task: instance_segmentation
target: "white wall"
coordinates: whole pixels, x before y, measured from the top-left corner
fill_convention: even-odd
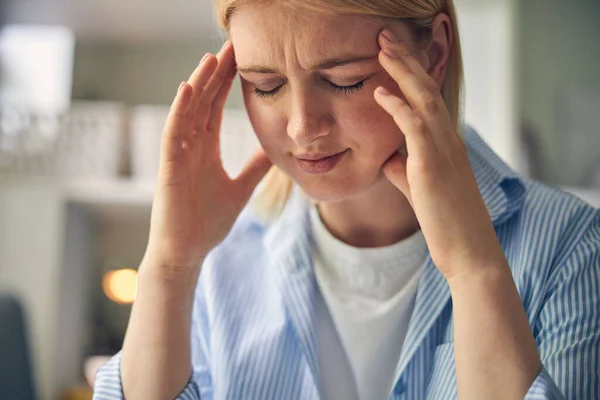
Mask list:
[[[132,0],[102,0],[1,0],[0,11],[6,12],[6,20],[17,23],[58,24],[67,26],[75,31],[77,37],[98,39],[102,40],[135,42],[140,41],[171,41],[183,38],[202,38],[213,26],[212,20],[213,14],[211,0],[180,0],[160,1]]]
[[[128,44],[92,42],[78,42],[76,46],[74,72],[73,99],[121,101],[130,104],[170,104],[181,81],[187,79],[205,53],[218,51],[222,43],[222,38],[216,33],[204,42],[187,42]],[[229,99],[228,107],[242,107],[242,101],[237,82]]]
[[[514,0],[494,1],[457,0],[457,9],[462,37],[466,82],[465,120],[474,126],[504,160],[517,168],[516,96],[515,85],[515,47],[516,10]],[[73,94],[74,99],[93,99],[125,102],[131,104],[170,104],[180,81],[187,78],[205,51],[217,52],[222,39],[216,31],[200,42],[145,43],[127,44],[92,42],[78,42],[76,49]],[[244,107],[237,80],[228,101],[227,107]]]
[[[515,5],[515,1],[484,1],[456,0],[464,47],[466,82],[466,121],[472,123],[509,164],[514,165],[518,145],[514,124],[518,112],[538,129],[546,152],[549,177],[560,178],[560,169],[551,161],[559,158],[564,137],[552,112],[563,93],[572,88],[582,87],[600,91],[600,81],[597,67],[600,63],[600,51],[596,41],[600,36],[600,3],[596,0],[526,0]],[[43,398],[51,398],[57,389],[53,367],[56,359],[55,346],[59,343],[55,319],[59,316],[61,282],[60,267],[65,261],[62,254],[65,218],[64,203],[52,185],[0,184],[0,289],[8,289],[23,295],[34,333],[33,352]],[[73,91],[73,98],[121,101],[131,104],[169,104],[181,80],[186,79],[204,53],[217,51],[222,39],[215,33],[201,42],[182,41],[141,43],[135,44],[93,41],[79,41],[76,46]],[[118,252],[112,241],[135,233],[116,235],[116,225],[100,226],[101,244],[105,253],[135,264],[143,243],[134,241],[136,249],[131,258]],[[239,84],[232,92],[228,107],[242,107]],[[71,369],[60,375],[65,381],[77,371]],[[515,54],[519,54],[517,75],[515,75]],[[122,315],[118,323],[126,321]],[[136,230],[145,231],[145,225]]]
[[[8,183],[0,181],[0,290],[15,294],[23,300],[30,334],[30,343],[36,382],[40,399],[53,399],[57,394],[57,385],[53,368],[56,355],[58,324],[58,308],[61,284],[60,280],[62,260],[64,212],[61,199],[55,186],[45,182],[27,183]]]
[[[456,7],[462,47],[465,79],[465,121],[476,129],[476,130],[498,154],[506,162],[514,168],[520,168],[518,157],[518,134],[516,126],[516,114],[517,94],[515,90],[515,47],[514,49],[516,13],[514,0],[488,1],[456,0]]]
[[[578,171],[574,170],[569,165],[582,156],[580,147],[569,154],[567,151],[575,139],[572,132],[565,131],[564,114],[564,104],[567,96],[577,92],[594,94],[600,100],[600,2],[596,0],[528,0],[519,2],[519,29],[521,33],[519,43],[519,90],[521,98],[519,111],[522,117],[537,133],[543,155],[543,163],[544,179],[553,182],[573,185]],[[588,130],[581,139],[583,146],[600,149],[600,128],[600,119],[596,128]],[[600,152],[597,161],[600,169]]]

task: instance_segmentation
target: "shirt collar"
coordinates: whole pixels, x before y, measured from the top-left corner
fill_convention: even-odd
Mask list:
[[[525,194],[525,186],[521,178],[496,155],[471,126],[465,125],[463,130],[465,143],[470,161],[480,192],[485,203],[492,221],[496,225],[500,224],[508,219],[522,207]]]
[[[282,297],[299,338],[312,376],[317,383],[319,377],[316,333],[314,323],[314,293],[316,287],[311,254],[310,216],[309,211],[310,203],[301,190],[295,188],[283,210],[281,216],[266,227],[264,242],[281,288]],[[464,126],[464,140],[476,180],[492,221],[496,226],[509,218],[521,208],[525,193],[525,187],[522,181],[485,143],[471,127]],[[417,293],[417,300],[402,352],[401,362],[398,366],[395,384],[398,384],[400,375],[449,300],[450,296],[446,281],[428,256]]]

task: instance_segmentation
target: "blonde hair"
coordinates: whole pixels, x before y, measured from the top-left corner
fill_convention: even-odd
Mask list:
[[[452,45],[441,93],[456,131],[462,133],[462,103],[463,75],[462,54],[456,14],[453,0],[214,0],[216,16],[221,27],[228,31],[230,24],[231,17],[236,10],[245,5],[267,5],[277,2],[298,10],[306,10],[320,12],[327,14],[355,14],[385,18],[400,19],[409,23],[414,38],[418,45],[426,44],[431,38],[432,32],[432,24],[436,16],[443,13],[449,16],[452,27]],[[266,216],[273,216],[281,211],[287,202],[293,187],[293,180],[278,168],[273,166],[263,181],[262,187],[255,199],[255,205],[260,212]]]

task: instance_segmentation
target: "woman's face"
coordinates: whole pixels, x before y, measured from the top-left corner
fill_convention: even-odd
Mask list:
[[[292,12],[280,6],[248,7],[236,11],[232,17],[230,31],[242,84],[245,105],[257,136],[271,161],[297,182],[310,197],[321,202],[341,201],[366,191],[383,178],[381,167],[392,154],[404,145],[404,138],[392,118],[374,101],[373,92],[379,86],[383,86],[393,93],[400,95],[397,85],[378,62],[379,47],[377,41],[378,33],[385,27],[391,28],[398,37],[414,48],[407,25],[361,16],[334,16],[305,12]]]

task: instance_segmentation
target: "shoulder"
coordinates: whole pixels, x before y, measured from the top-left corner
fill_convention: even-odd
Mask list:
[[[497,231],[513,273],[518,288],[525,303],[541,305],[544,299],[568,281],[572,281],[584,271],[595,272],[590,275],[600,277],[600,211],[571,194],[559,189],[532,180],[522,180],[525,189],[520,210]]]
[[[263,263],[265,254],[264,239],[269,227],[264,221],[260,219],[250,206],[247,206],[241,213],[228,234],[224,240],[210,252],[202,268],[201,277],[201,281],[218,279],[222,275],[227,275],[229,280],[241,280],[247,273],[257,272],[257,264]]]
[[[266,252],[264,246],[264,237],[268,227],[248,207],[243,210],[225,239],[209,253],[202,266],[195,293],[194,310],[194,320],[195,325],[204,327],[203,335],[208,335],[208,322],[211,314],[227,319],[232,326],[244,319],[244,310],[248,310],[250,304],[255,303],[262,293],[255,288],[263,286],[261,282],[268,278],[268,264]]]
[[[527,236],[541,243],[556,246],[557,251],[568,251],[569,247],[575,246],[586,234],[589,229],[598,229],[600,211],[577,197],[560,189],[533,180],[522,180],[526,189],[521,210],[518,217],[520,227]]]

